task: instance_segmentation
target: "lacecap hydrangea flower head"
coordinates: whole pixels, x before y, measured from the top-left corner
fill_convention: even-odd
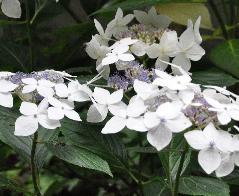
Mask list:
[[[28,136],[33,134],[37,131],[39,126],[49,129],[55,129],[61,126],[61,122],[65,117],[80,123],[81,119],[74,107],[76,102],[91,102],[87,115],[87,122],[92,123],[105,123],[101,134],[114,134],[124,130],[124,128],[146,134],[148,142],[159,151],[168,146],[175,134],[182,133],[190,148],[198,151],[198,161],[203,170],[208,174],[214,173],[219,177],[225,176],[231,173],[235,166],[239,166],[239,138],[237,134],[238,127],[233,125],[239,120],[239,96],[223,88],[215,86],[207,86],[193,83],[190,74],[191,61],[198,61],[206,53],[200,45],[202,41],[199,31],[201,17],[199,17],[194,24],[190,19],[184,32],[180,35],[170,27],[171,20],[166,16],[159,15],[153,6],[148,12],[136,10],[131,14],[125,15],[119,7],[114,18],[104,29],[98,20],[94,20],[95,26],[98,32],[86,45],[86,51],[90,57],[96,61],[96,69],[99,73],[88,82],[82,84],[73,76],[64,72],[49,70],[27,74],[19,72],[15,73],[5,72],[0,72],[0,105],[9,108],[13,107],[13,95],[17,95],[22,101],[20,108],[21,115],[15,122],[15,136]],[[107,79],[106,85],[94,84],[101,78]],[[226,130],[225,125],[231,128]]]

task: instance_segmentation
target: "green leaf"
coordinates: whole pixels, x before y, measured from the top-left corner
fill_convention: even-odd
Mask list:
[[[124,10],[133,10],[137,8],[141,8],[147,6],[152,6],[161,3],[203,3],[207,1],[205,0],[125,0],[114,4],[107,7],[105,7],[93,13],[92,15],[102,13],[115,11],[118,7],[122,8]]]
[[[239,76],[239,39],[236,39],[232,40],[226,41],[220,44],[213,48],[210,52],[210,56],[209,56],[212,62],[218,67],[230,73],[238,78]]]
[[[156,8],[157,10],[160,14],[169,16],[173,21],[174,22],[179,24],[186,25],[188,20],[188,19],[192,19],[194,22],[199,16],[203,17],[201,19],[201,23],[200,27],[207,29],[213,29],[209,12],[208,8],[205,4],[201,3],[176,3],[178,4],[173,3],[170,3],[166,4],[159,4]]]
[[[5,109],[7,108],[0,107],[0,128],[1,126],[0,135],[0,140],[4,143],[8,145],[18,154],[23,157],[26,161],[30,163],[30,159],[31,151],[32,141],[31,137],[18,137],[14,135],[14,129],[15,122],[17,118],[20,114],[10,109]],[[50,156],[49,152],[45,146],[41,144],[39,144],[38,146],[37,144],[36,155],[36,163],[38,168],[41,168],[44,164],[45,162],[49,160],[49,156]],[[53,133],[53,131],[46,130],[46,129],[41,128],[37,131],[39,131],[39,139],[37,140],[43,141],[48,140],[48,139]]]
[[[229,74],[225,73],[225,72],[218,69],[209,69],[209,70],[194,72],[193,71],[192,78],[194,83],[197,83],[207,85],[215,85],[223,87],[226,86],[231,86],[239,82],[239,80],[235,78]]]
[[[97,155],[90,151],[84,148],[80,147],[79,147],[65,143],[59,143],[59,138],[55,136],[54,137],[47,145],[48,149],[57,157],[69,163],[82,167],[99,171],[103,172],[111,176],[113,176],[110,170],[108,163]]]
[[[161,178],[157,178],[155,179],[154,179],[148,182],[143,184],[143,192],[144,196],[166,196],[170,195],[170,193],[168,187],[168,186],[165,181]]]
[[[0,175],[0,189],[4,189],[14,191],[19,193],[23,193],[27,194],[26,190],[24,189],[14,181],[5,177],[6,176]]]
[[[6,69],[9,70],[14,68],[18,70],[27,71],[28,71],[28,69],[26,65],[28,60],[27,52],[27,48],[23,45],[13,43],[9,42],[1,42],[0,47],[0,58],[0,62],[2,69]]]
[[[179,187],[179,191],[181,194],[194,195],[213,196],[228,196],[230,195],[230,191],[229,187],[226,183],[221,180],[213,178],[203,177],[192,176],[188,177],[182,177],[180,180]]]
[[[104,135],[100,133],[102,127],[98,125],[99,126],[92,124],[85,124],[82,122],[73,122],[69,120],[65,120],[62,124],[62,126],[60,129],[62,133],[66,138],[67,142],[68,142],[79,147],[84,148],[98,155],[109,163],[111,167],[123,168],[125,167],[125,163],[127,160],[127,155],[125,147],[117,136],[118,135]]]
[[[174,149],[176,151],[172,151],[160,152],[159,155],[161,161],[166,175],[170,174],[171,175],[166,177],[170,178],[173,182],[175,180],[178,169],[183,151],[186,145],[187,145],[184,139],[182,134],[178,134],[176,137],[175,135],[170,145],[170,149]],[[191,151],[189,150],[186,154],[186,156],[184,161],[183,168],[181,174],[182,175],[185,171],[190,162],[191,155]]]

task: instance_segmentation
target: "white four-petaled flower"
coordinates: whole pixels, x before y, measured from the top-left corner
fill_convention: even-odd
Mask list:
[[[56,129],[56,128],[61,126],[59,121],[55,120],[49,119],[47,111],[48,106],[48,102],[47,99],[43,99],[39,105],[37,106],[36,104],[28,102],[22,102],[20,109],[20,111],[22,115],[16,120],[15,125],[15,130],[14,134],[18,136],[28,136],[34,134],[37,130],[39,126],[39,124],[43,127],[47,129]]]
[[[122,101],[123,95],[123,90],[119,90],[110,94],[110,92],[109,91],[102,88],[100,88],[96,87],[92,95],[93,103],[90,107],[87,114],[87,121],[90,122],[99,122],[103,121],[106,117],[107,116],[109,107],[113,105],[117,104]]]
[[[210,123],[205,127],[203,131],[199,130],[196,130],[190,131],[184,134],[184,136],[186,139],[189,145],[193,148],[200,151],[198,155],[198,161],[200,165],[207,174],[210,174],[218,168],[222,162],[221,153],[222,152],[226,153],[229,152],[231,145],[231,135],[224,131],[218,130],[216,129],[212,123]]]
[[[64,118],[64,116],[65,116],[72,120],[77,121],[81,121],[81,119],[79,115],[74,109],[74,102],[70,101],[67,99],[59,99],[59,100],[53,97],[49,97],[48,100],[48,101],[51,105],[48,109],[48,117],[53,120],[60,120]]]
[[[142,114],[146,111],[146,107],[142,99],[135,97],[133,97],[130,102],[128,106],[122,102],[118,103],[119,104],[111,105],[109,108],[110,112],[114,115],[106,124],[104,128],[103,128],[101,132],[105,134],[114,133],[116,133],[120,131],[126,127],[132,130],[138,131],[140,132],[144,132],[148,130],[144,124]]]
[[[53,88],[55,85],[56,84],[48,80],[44,79],[37,80],[33,78],[26,78],[21,81],[25,84],[23,88],[22,93],[30,93],[36,90],[41,96],[46,97],[50,97],[54,95],[54,91]]]

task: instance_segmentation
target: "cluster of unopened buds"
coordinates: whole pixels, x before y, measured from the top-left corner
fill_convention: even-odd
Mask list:
[[[28,74],[18,73],[0,72],[0,106],[13,108],[13,93],[23,100],[20,107],[21,116],[15,122],[15,136],[28,136],[33,134],[37,131],[39,124],[46,129],[55,129],[61,126],[61,120],[65,117],[75,121],[82,121],[79,115],[74,109],[74,102],[92,102],[87,114],[87,122],[96,123],[107,121],[101,132],[105,134],[111,134],[119,132],[125,128],[140,132],[147,132],[147,141],[159,151],[169,146],[174,134],[183,133],[188,144],[194,149],[199,151],[198,162],[207,174],[215,172],[218,177],[226,176],[233,171],[235,165],[239,166],[239,137],[236,133],[238,128],[233,121],[239,121],[239,96],[223,88],[215,86],[206,86],[193,83],[189,72],[191,60],[195,61],[200,59],[205,53],[200,44],[202,40],[199,32],[200,18],[194,24],[189,20],[187,28],[178,39],[176,31],[169,30],[170,19],[165,16],[158,15],[155,9],[151,8],[148,13],[140,11],[134,11],[134,15],[130,14],[123,17],[122,9],[118,9],[114,20],[109,23],[105,31],[96,19],[95,25],[99,33],[93,36],[91,41],[87,43],[86,50],[90,57],[96,60],[97,70],[99,74],[85,84],[80,84],[78,80],[65,72],[50,70]],[[99,85],[95,87],[94,83],[102,78],[108,79],[108,90],[104,87]],[[135,17],[139,24],[128,25]],[[167,65],[171,66],[172,73],[166,73]],[[225,130],[221,130],[226,125],[231,128]],[[108,122],[106,116],[110,116]]]

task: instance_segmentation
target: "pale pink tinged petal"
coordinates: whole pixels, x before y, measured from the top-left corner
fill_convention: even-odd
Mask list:
[[[71,101],[67,99],[61,99],[58,101],[60,101],[62,105],[62,109],[63,108],[67,110],[73,110],[74,108],[74,102]]]
[[[106,105],[96,104],[95,103],[96,108],[101,115],[102,121],[105,119],[108,113],[108,107]]]
[[[230,116],[233,120],[239,121],[239,110],[237,109],[230,109],[227,111]]]
[[[206,96],[204,96],[204,97],[208,104],[215,108],[219,108],[220,109],[224,107],[224,105],[220,103],[216,100],[210,97]]]
[[[155,44],[155,43],[151,45],[146,49],[146,52],[150,59],[151,58],[153,59],[159,57],[160,55],[160,45],[159,44]]]
[[[15,73],[5,71],[1,71],[0,74],[0,78],[2,78],[3,76],[3,78],[15,75]],[[0,2],[1,2],[1,1],[0,0]]]
[[[183,48],[185,50],[189,49],[195,42],[194,37],[194,32],[192,27],[187,28],[184,32],[183,32],[179,38],[179,42],[182,49]]]
[[[229,114],[225,111],[226,112],[218,112],[217,115],[218,121],[223,125],[224,125],[228,124],[231,120],[231,118]]]
[[[24,115],[28,115],[26,116],[33,115],[37,114],[38,110],[37,105],[34,103],[26,102],[22,102],[20,108],[20,112]]]
[[[179,66],[185,71],[189,71],[191,67],[191,63],[190,60],[183,54],[182,53],[178,54],[173,60],[172,63]],[[181,71],[178,68],[171,66],[172,70],[175,75],[181,75]]]
[[[210,142],[205,136],[202,131],[198,130],[192,130],[194,131],[190,131],[184,134],[184,136],[188,144],[193,148],[197,150],[201,150],[204,149],[208,147]]]
[[[92,104],[89,108],[88,112],[87,113],[87,122],[98,123],[98,122],[102,122],[103,120],[102,121],[102,116],[99,112],[95,106],[95,104]]]
[[[148,18],[148,16],[146,12],[139,10],[134,10],[134,14],[136,18],[136,20],[142,24],[148,24],[149,21],[147,20]]]
[[[216,145],[217,149],[218,149],[222,152],[226,152],[224,153],[231,152],[233,149],[233,147],[236,147],[233,142],[233,138],[231,134],[229,132],[225,131],[219,130],[217,135],[214,138],[214,142]]]
[[[233,172],[234,168],[234,161],[232,159],[228,158],[229,159],[223,160],[222,161],[220,165],[216,170],[215,172],[217,177],[223,177],[228,175]]]
[[[20,0],[10,0],[12,1],[7,0],[4,0],[0,1],[1,3],[2,1],[1,9],[4,14],[9,17],[14,18],[20,18],[21,16],[22,11],[21,10],[21,5],[19,1]]]
[[[238,166],[239,168],[239,152],[234,152],[234,157],[233,155],[234,161],[237,167]]]
[[[203,170],[208,174],[210,174],[214,171],[220,166],[221,162],[221,157],[218,151],[212,148],[207,148],[209,149],[204,149],[199,152],[198,157],[198,161]]]
[[[52,97],[54,94],[54,90],[52,88],[43,86],[38,86],[37,88],[37,92],[42,96],[45,97],[49,98],[47,97]]]
[[[133,130],[141,132],[145,132],[149,130],[148,129],[145,125],[143,119],[143,117],[131,118],[131,117],[126,120],[126,124],[127,128]]]
[[[103,66],[112,64],[118,61],[119,60],[118,56],[114,54],[111,54],[102,59],[102,64]]]
[[[61,108],[49,107],[48,110],[48,115],[49,119],[54,120],[60,120],[64,118],[64,112]]]
[[[106,105],[107,104],[107,100],[108,100],[110,96],[110,92],[109,91],[102,88],[95,87],[93,94],[93,97],[96,102],[100,104]]]
[[[62,83],[58,84],[57,85],[56,83],[55,88],[56,95],[62,98],[64,98],[68,97],[69,94],[68,89],[66,85]]]
[[[89,101],[90,99],[88,94],[82,91],[77,91],[73,93],[70,93],[70,94],[68,98],[70,101],[74,101],[79,102]]]
[[[5,93],[12,91],[18,87],[18,85],[12,83],[12,82],[4,80],[0,80],[0,92]]]
[[[127,53],[123,54],[120,54],[119,56],[119,60],[126,61],[132,61],[136,58],[131,54]]]
[[[134,82],[134,87],[133,85],[135,92],[138,94],[136,95],[140,97],[144,100],[152,99],[153,98],[157,96],[158,96],[159,92],[159,90],[157,86],[141,81],[140,81],[136,79]]]
[[[82,121],[79,115],[76,111],[72,110],[64,110],[64,112],[65,116],[72,120],[77,121]]]
[[[171,120],[167,120],[167,123],[166,121],[165,126],[169,128],[172,132],[176,133],[181,132],[188,128],[192,126],[192,124],[190,120],[183,114],[180,115],[176,118]]]
[[[157,127],[153,129],[148,131],[147,135],[147,139],[149,143],[153,146],[159,151],[166,147],[170,142],[172,138],[172,132],[165,127],[160,125],[160,126]]]
[[[133,14],[130,14],[126,15],[123,19],[123,24],[126,25],[131,22],[134,18],[134,15]]]
[[[104,31],[102,25],[97,21],[99,20],[94,19],[94,23],[96,28],[100,35],[103,35],[104,33]]]
[[[123,89],[119,90],[115,92],[114,92],[108,97],[107,101],[108,105],[113,104],[115,104],[121,101],[123,97],[123,90],[121,90]]]
[[[90,122],[94,123],[101,122],[106,118],[108,112],[107,107],[103,107],[99,105],[96,104],[92,104],[89,109],[87,115],[87,121]],[[95,106],[97,105],[97,107]]]
[[[187,58],[191,59],[193,61],[199,61],[205,53],[205,50],[199,45],[195,43],[187,52],[186,54]]]
[[[174,103],[170,102],[166,102],[166,103],[161,104],[156,111],[157,115],[162,118],[167,119],[172,119],[177,117],[178,116],[179,116],[181,109],[181,105],[179,104]]]
[[[210,123],[204,128],[203,133],[205,136],[206,138],[207,136],[208,140],[212,140],[218,137],[219,132],[215,127],[213,124],[214,123]]]
[[[168,27],[172,20],[167,16],[163,15],[158,15],[156,20],[154,22],[155,26],[158,27],[163,28],[163,29]]]
[[[115,18],[118,19],[123,17],[123,12],[121,8],[118,8],[116,12]]]
[[[126,45],[120,44],[117,45],[117,42],[114,48],[114,45],[110,47],[112,47],[113,48],[112,53],[115,54],[119,54],[117,55],[125,53],[129,50],[129,46],[125,44]]]
[[[39,103],[38,108],[38,114],[42,113],[46,113],[49,105],[48,100],[49,99],[45,98]]]
[[[62,103],[57,99],[53,97],[49,97],[48,100],[49,104],[50,104],[55,107],[60,108],[62,107]]]
[[[22,81],[24,84],[33,85],[37,85],[37,80],[33,78],[24,78],[26,79],[22,79]]]
[[[202,42],[202,38],[199,31],[200,30],[201,16],[199,16],[194,25],[194,30],[195,40],[197,44],[201,44]]]
[[[52,82],[48,80],[42,79],[38,81],[39,86],[44,86],[50,88],[51,88],[55,86],[55,83]]]
[[[148,46],[148,45],[141,41],[140,41],[136,43],[130,47],[130,51],[137,56],[144,56],[146,52],[146,50]]]
[[[183,90],[178,93],[179,98],[186,104],[190,104],[194,98],[194,91],[189,89],[185,90]]]
[[[102,130],[101,133],[106,134],[116,133],[120,131],[125,128],[126,124],[126,119],[124,118],[122,118],[115,116],[113,117],[107,122],[105,126]]]
[[[146,127],[150,129],[155,127],[159,125],[161,120],[160,119],[155,112],[147,112],[146,114],[145,112],[144,119],[144,123]]]
[[[164,71],[163,71],[156,69],[155,68],[155,72],[157,76],[163,79],[168,80],[172,79],[174,77],[170,75]]]
[[[172,79],[167,80],[167,79],[156,78],[153,82],[152,84],[158,86],[164,87],[168,87],[169,85],[169,81]]]
[[[78,91],[81,86],[81,84],[77,81],[72,81],[68,83],[68,88],[69,92],[74,92]]]
[[[127,108],[127,115],[131,117],[137,117],[144,113],[146,110],[146,105],[145,107],[144,103],[142,99],[138,99],[134,101],[129,103],[129,104]]]
[[[119,41],[121,45],[127,45],[128,46],[138,42],[138,39],[132,39],[129,37],[125,38],[124,38]]]
[[[37,131],[38,127],[38,122],[37,118],[35,118],[32,116],[21,116],[16,120],[15,125],[15,130],[14,135],[19,136],[29,136],[33,134]]]
[[[126,118],[127,112],[126,114],[127,105],[121,101],[122,102],[116,103],[118,104],[109,105],[109,106],[108,108],[111,113],[115,116],[122,117],[122,118]]]
[[[0,105],[4,107],[11,108],[13,107],[13,97],[11,93],[0,93]]]
[[[58,120],[53,120],[48,118],[48,115],[44,114],[40,114],[38,115],[37,116],[37,117],[39,124],[43,127],[47,129],[56,129],[56,128],[61,126],[60,121]]]
[[[23,94],[33,92],[35,89],[36,91],[37,86],[35,85],[25,85],[23,88],[22,92]]]
[[[206,97],[213,98],[216,93],[216,90],[214,89],[204,89],[202,93],[203,97]]]
[[[160,40],[160,44],[163,49],[164,56],[165,55],[171,57],[172,57],[176,56],[179,51],[178,44],[178,39],[177,32],[173,30],[174,31],[170,30],[172,31],[164,31],[164,32]]]
[[[155,68],[161,70],[165,70],[168,66],[168,64],[161,61],[162,60],[166,62],[169,62],[169,57],[165,55],[162,55],[164,56],[160,56],[156,61],[155,64]]]

